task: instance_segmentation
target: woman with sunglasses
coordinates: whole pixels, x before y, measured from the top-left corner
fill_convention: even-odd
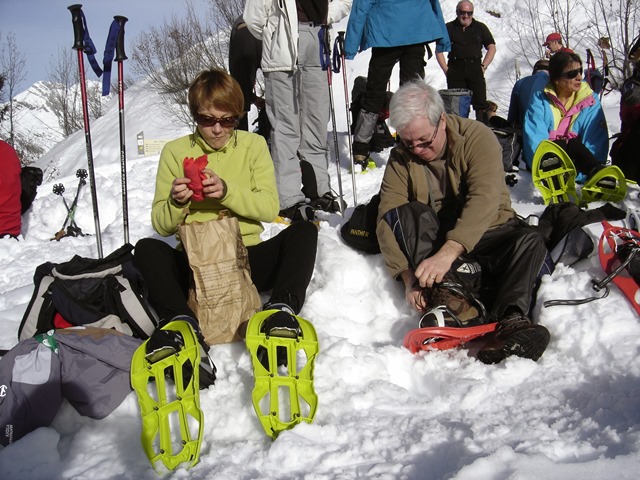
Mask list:
[[[317,241],[317,227],[311,222],[296,222],[268,240],[261,241],[262,222],[273,222],[279,209],[274,167],[264,138],[256,134],[237,130],[238,121],[244,112],[244,98],[239,84],[223,70],[213,69],[199,73],[188,90],[188,106],[196,124],[194,132],[166,144],[161,153],[157,171],[155,195],[152,206],[151,219],[154,230],[163,237],[176,235],[179,224],[215,220],[223,209],[238,219],[243,242],[247,247],[252,279],[258,291],[272,291],[265,308],[275,308],[297,314],[301,310],[314,267]],[[186,254],[180,245],[175,249],[161,240],[148,238],[138,241],[135,250],[135,263],[146,281],[150,302],[162,320],[188,317],[195,320],[195,316],[187,304],[187,296],[192,275]],[[205,165],[190,175],[185,172],[189,159],[204,159]]]
[[[577,170],[587,178],[603,168],[608,156],[608,131],[605,116],[598,97],[583,79],[583,70],[581,58],[573,52],[559,51],[552,56],[549,62],[549,82],[543,91],[534,94],[525,114],[523,129],[523,158],[530,169],[535,152],[542,140],[551,140],[563,148],[574,163]]]

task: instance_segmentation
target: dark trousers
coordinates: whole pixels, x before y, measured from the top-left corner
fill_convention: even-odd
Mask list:
[[[296,222],[275,236],[257,245],[247,247],[252,279],[259,293],[271,290],[270,301],[287,303],[297,313],[302,309],[306,295],[306,290],[314,270],[318,232],[316,226],[310,222]],[[178,315],[195,316],[187,304],[187,298],[189,287],[192,281],[192,274],[186,253],[175,249],[159,239],[146,238],[137,242],[134,253],[134,263],[144,278],[150,302],[161,319],[170,319]]]
[[[254,87],[257,69],[260,67],[262,52],[262,42],[254,37],[249,31],[245,23],[236,21],[230,37],[229,48],[229,73],[240,85],[244,98],[244,107],[245,115],[241,120],[238,126],[239,129],[247,131],[249,128],[246,112],[249,112],[254,99]]]
[[[481,267],[482,272],[479,291],[476,292],[487,308],[491,321],[500,320],[508,311],[517,310],[526,315],[529,313],[547,252],[543,235],[523,221],[515,218],[502,225],[486,231],[474,248],[463,256],[465,261],[476,261]],[[452,223],[449,219],[440,219],[431,207],[423,203],[414,201],[393,209],[382,216],[390,226],[401,249],[414,269],[426,258],[430,257],[441,248],[445,241],[446,232]]]
[[[482,66],[482,58],[474,58],[472,59],[465,59],[451,60],[448,62],[447,81],[447,87],[450,89],[465,88],[473,91],[472,100],[472,104],[475,110],[481,110],[486,109],[486,82]]]
[[[368,69],[366,90],[363,97],[362,108],[369,112],[379,113],[383,108],[385,103],[387,86],[395,64],[399,62],[400,70],[400,85],[417,78],[425,78],[425,44],[415,44],[406,46],[392,47],[373,47]]]
[[[528,316],[532,304],[540,273],[544,263],[547,252],[543,236],[535,229],[518,219],[513,219],[504,224],[487,231],[467,257],[476,260],[482,267],[482,285],[490,285],[492,307],[489,315],[495,320],[502,318],[506,312],[515,309]]]
[[[563,139],[553,141],[562,148],[568,155],[571,159],[578,172],[582,173],[588,177],[592,176],[595,172],[603,166],[595,157],[591,151],[581,142],[579,138],[573,138],[569,140]]]
[[[373,47],[369,64],[366,88],[362,98],[361,107],[358,118],[354,120],[356,125],[352,149],[354,155],[368,155],[370,151],[370,141],[375,131],[378,115],[383,109],[387,100],[387,85],[390,79],[395,64],[399,62],[400,66],[400,85],[417,78],[425,78],[425,44],[419,44],[395,47]]]

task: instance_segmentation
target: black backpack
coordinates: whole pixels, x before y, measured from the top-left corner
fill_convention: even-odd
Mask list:
[[[147,301],[142,277],[133,264],[132,245],[126,244],[103,259],[94,259],[75,256],[68,262],[57,264],[47,262],[37,267],[34,276],[34,292],[21,322],[18,332],[19,341],[53,329],[74,326],[90,326],[114,329],[141,339],[147,339],[157,327],[157,316]]]
[[[347,245],[355,249],[366,253],[375,254],[380,253],[380,249],[376,233],[378,209],[380,202],[380,193],[374,195],[368,203],[359,205],[355,208],[350,218],[341,228],[341,236]]]

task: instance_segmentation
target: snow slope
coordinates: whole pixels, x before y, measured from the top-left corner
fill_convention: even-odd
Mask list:
[[[218,382],[200,395],[206,421],[200,463],[188,471],[180,469],[163,477],[175,479],[369,479],[633,479],[640,465],[640,321],[627,302],[614,287],[607,298],[582,306],[542,308],[542,301],[557,298],[581,298],[592,294],[590,279],[603,277],[594,255],[571,268],[562,266],[543,280],[534,317],[551,331],[552,341],[539,363],[514,357],[492,367],[476,361],[472,351],[462,350],[412,355],[401,346],[404,334],[416,325],[417,315],[406,306],[401,286],[388,277],[381,256],[363,255],[343,245],[338,232],[343,219],[338,214],[322,216],[316,267],[302,315],[312,321],[318,333],[321,351],[316,363],[315,384],[320,404],[313,424],[302,424],[271,441],[264,433],[251,406],[252,374],[249,356],[242,343],[212,347],[212,357],[218,369]],[[132,393],[112,415],[99,421],[81,417],[66,402],[50,427],[38,429],[0,452],[0,470],[3,479],[157,479],[140,446],[141,425],[136,397]],[[50,167],[33,206],[23,218],[23,239],[0,239],[0,348],[11,348],[17,341],[17,329],[33,290],[32,276],[36,266],[46,261],[63,262],[74,254],[96,257],[96,236],[49,241],[67,215],[62,200],[52,193],[53,184],[64,183],[68,198],[75,194],[77,168],[86,168],[84,136],[80,132],[58,145],[39,162]],[[140,83],[126,91],[130,242],[155,235],[149,222],[158,156],[137,158],[135,134],[143,129],[152,138],[174,138],[186,132],[158,109],[158,98]],[[108,254],[123,243],[117,104],[112,104],[104,117],[91,124],[104,252]],[[340,170],[347,202],[353,206],[348,160],[344,98],[341,74],[333,83],[340,143]],[[541,213],[545,205],[524,171],[512,191],[514,206],[524,216]],[[489,95],[507,106],[512,65],[508,52],[500,48],[495,68],[490,69],[488,80],[497,86]],[[380,168],[356,177],[358,198],[362,203],[379,189],[386,155],[374,156]],[[86,233],[95,233],[89,188],[80,195],[77,223]],[[476,1],[477,18],[489,24],[499,45],[508,41],[499,20],[484,14]],[[617,131],[619,98],[614,93],[604,98],[611,133]],[[348,64],[348,81],[366,73],[369,55],[367,51]],[[446,88],[443,76],[432,59],[427,67],[429,80],[439,88]],[[633,187],[622,207],[638,207],[638,187]],[[283,225],[266,224],[265,237],[277,233]],[[511,9],[510,2],[491,2],[493,8]],[[454,5],[445,2],[445,18],[452,18]],[[333,186],[337,189],[336,167],[330,164]]]

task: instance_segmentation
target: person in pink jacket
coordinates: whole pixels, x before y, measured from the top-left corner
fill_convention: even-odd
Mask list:
[[[20,177],[21,171],[21,164],[17,154],[13,147],[5,141],[0,140],[0,184],[0,237],[10,236],[17,239],[21,231],[21,181]]]

